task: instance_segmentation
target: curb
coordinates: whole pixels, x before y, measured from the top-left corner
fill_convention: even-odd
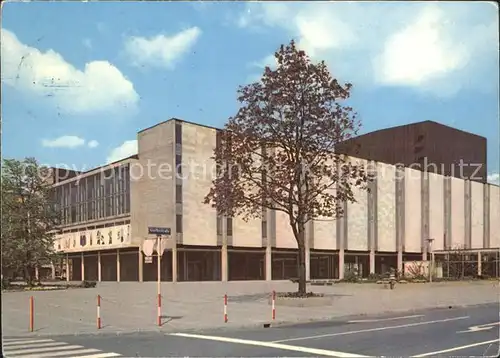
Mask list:
[[[204,332],[208,331],[213,332],[238,331],[242,330],[255,329],[282,328],[315,323],[320,323],[333,322],[344,323],[352,318],[376,316],[387,314],[410,313],[416,313],[425,311],[455,309],[469,307],[471,308],[485,306],[493,304],[499,304],[499,301],[486,302],[474,304],[466,304],[442,305],[424,308],[385,310],[374,313],[360,313],[345,315],[306,319],[295,320],[285,320],[272,322],[266,321],[247,324],[210,327],[196,328],[177,328],[169,326],[167,322],[161,328],[135,329],[119,331],[106,331],[102,330],[87,332],[77,332],[72,334],[50,333],[27,333],[20,335],[14,335],[4,336],[3,338],[56,337],[64,337],[95,336],[93,337],[104,336],[123,336],[137,334],[158,334],[163,335],[171,333],[187,333]]]

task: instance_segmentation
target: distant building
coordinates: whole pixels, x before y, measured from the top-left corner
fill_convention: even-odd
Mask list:
[[[438,174],[476,181],[485,183],[487,176],[487,141],[484,137],[450,127],[431,121],[423,121],[415,123],[378,130],[348,140],[337,146],[337,151],[348,155],[370,160],[396,165],[398,164],[415,169],[419,169]]]

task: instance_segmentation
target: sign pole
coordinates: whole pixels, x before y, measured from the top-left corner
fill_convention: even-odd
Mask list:
[[[158,303],[158,325],[161,325],[161,250],[160,246],[161,242],[161,235],[157,235],[157,280],[158,278],[157,287],[158,285],[157,290],[158,297],[157,295]]]
[[[161,258],[163,251],[161,245],[161,241],[162,235],[167,235],[168,237],[171,233],[171,229],[167,227],[148,227],[148,235],[156,235],[157,259],[157,303],[158,313],[157,322],[160,327],[162,323],[161,320]]]

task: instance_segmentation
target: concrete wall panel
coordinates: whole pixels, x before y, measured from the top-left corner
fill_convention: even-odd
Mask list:
[[[139,160],[130,166],[131,188],[131,220],[132,238],[133,242],[139,242],[144,238],[148,237],[148,226],[169,227],[175,232],[175,209],[174,184],[172,168],[174,168],[174,121],[168,121],[138,133],[138,148]]]
[[[354,196],[357,202],[347,204],[347,250],[357,250],[364,251],[368,250],[368,198],[367,191],[353,186],[352,189]],[[350,160],[359,165],[367,165],[367,161],[356,158],[351,158]]]
[[[490,185],[490,230],[489,229],[490,235],[490,248],[500,248],[500,186]]]
[[[245,221],[241,217],[233,218],[233,223],[232,246],[235,247],[262,247],[262,218],[251,218]],[[260,166],[261,162],[261,157],[256,154],[253,157],[253,164],[256,169],[255,172],[259,173]],[[260,173],[257,178],[261,178]]]
[[[209,205],[203,204],[204,197],[208,194],[212,184],[211,182],[214,174],[215,162],[211,157],[216,144],[216,130],[214,129],[195,125],[187,123],[183,123],[182,132],[182,147],[183,181],[182,185],[183,195],[183,244],[188,245],[217,246],[216,211]]]
[[[405,252],[421,252],[421,177],[422,173],[416,169],[405,168],[405,248]]]
[[[295,238],[291,227],[289,223],[289,219],[288,215],[280,211],[276,211],[276,248],[298,248],[297,242]]]
[[[336,228],[338,220],[335,220],[335,218],[327,217],[319,217],[314,221],[313,226],[314,233],[313,234],[314,239],[311,248],[317,249],[328,250],[333,250],[337,249],[337,241],[336,234],[337,228]],[[327,190],[328,194],[335,195],[336,191],[334,186],[333,188]],[[325,178],[324,184],[329,186],[330,180]]]
[[[465,241],[465,223],[464,219],[465,213],[465,198],[464,181],[461,179],[451,178],[451,236],[450,240],[451,244],[451,248],[460,248],[464,247]]]
[[[484,211],[483,200],[484,202],[484,184],[476,182],[471,182],[471,248],[476,249],[483,247],[484,221],[483,215]]]
[[[262,247],[262,220],[253,218],[245,221],[240,217],[234,217],[233,220],[233,230],[232,241],[233,247]]]
[[[429,232],[430,238],[435,240],[432,243],[432,250],[443,250],[444,226],[444,177],[441,175],[429,173]]]
[[[378,233],[378,251],[382,251],[393,252],[397,250],[396,243],[396,222],[395,218],[396,206],[395,177],[395,166],[382,163],[377,163],[377,195],[378,201],[377,205]]]

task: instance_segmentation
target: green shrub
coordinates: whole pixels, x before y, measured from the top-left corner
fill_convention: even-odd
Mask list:
[[[96,286],[96,282],[94,281],[89,281],[85,280],[81,283],[80,287],[85,288],[95,288]]]
[[[344,277],[341,281],[344,282],[356,283],[359,281],[359,277],[356,271],[354,270],[349,270],[345,272]]]
[[[2,278],[1,281],[1,288],[2,290],[9,289],[11,285],[10,280],[11,279],[6,278]]]

